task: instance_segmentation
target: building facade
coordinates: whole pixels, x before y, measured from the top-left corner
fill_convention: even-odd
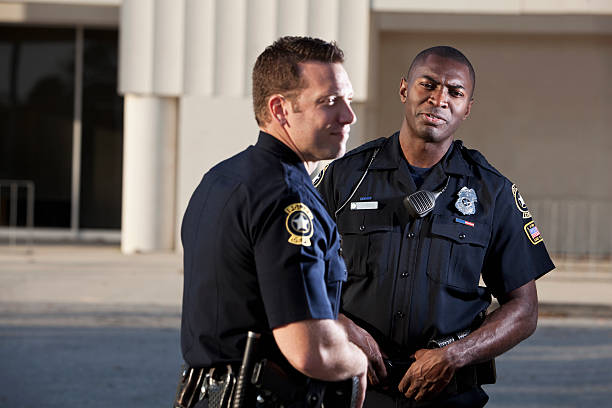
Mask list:
[[[180,248],[179,225],[188,199],[204,172],[218,161],[256,142],[257,130],[250,101],[250,72],[257,54],[281,35],[309,35],[337,41],[346,52],[346,67],[355,88],[354,106],[359,120],[352,129],[349,147],[392,133],[400,126],[402,113],[398,93],[399,82],[416,52],[433,45],[452,45],[463,51],[476,68],[477,82],[473,110],[458,135],[468,146],[480,149],[495,166],[518,185],[535,217],[552,253],[602,258],[612,255],[612,165],[607,158],[612,152],[612,138],[606,124],[612,110],[612,84],[607,80],[612,72],[612,3],[605,1],[524,0],[459,2],[446,0],[424,5],[408,0],[40,0],[0,2],[0,83],[1,147],[0,180],[34,180],[34,236],[120,242],[124,253]],[[0,199],[0,226],[3,236],[26,233],[27,196],[24,188],[16,188],[11,205],[10,187],[3,187]]]

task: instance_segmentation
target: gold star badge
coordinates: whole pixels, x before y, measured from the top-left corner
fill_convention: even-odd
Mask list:
[[[311,238],[313,234],[313,216],[311,211],[304,203],[295,203],[286,207],[284,210],[287,214],[286,221],[286,228],[290,235],[288,242],[295,245],[310,246],[311,244]]]

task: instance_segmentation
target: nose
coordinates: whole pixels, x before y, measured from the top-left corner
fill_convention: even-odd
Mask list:
[[[448,90],[444,87],[438,87],[434,90],[433,90],[429,96],[429,102],[437,107],[446,108],[448,107]]]
[[[356,115],[351,106],[349,102],[345,100],[343,108],[340,114],[339,120],[341,124],[347,125],[351,125],[355,123],[356,121]]]

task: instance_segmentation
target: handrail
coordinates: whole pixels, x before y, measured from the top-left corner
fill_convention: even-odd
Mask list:
[[[9,245],[13,246],[16,245],[16,233],[18,209],[18,195],[20,187],[26,189],[26,200],[27,204],[26,223],[26,227],[30,233],[28,235],[28,245],[32,245],[32,235],[34,224],[34,209],[35,183],[30,180],[4,180],[0,179],[0,203],[2,199],[2,187],[9,186]]]

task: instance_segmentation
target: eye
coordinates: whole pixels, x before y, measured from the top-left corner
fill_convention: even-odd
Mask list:
[[[429,82],[422,82],[420,85],[424,87],[426,89],[431,90],[435,89],[435,85]]]
[[[332,106],[336,103],[337,99],[337,97],[335,96],[330,96],[326,98],[325,103],[330,106]]]
[[[458,97],[463,97],[464,95],[461,91],[457,90],[450,90],[449,92],[451,96]]]

